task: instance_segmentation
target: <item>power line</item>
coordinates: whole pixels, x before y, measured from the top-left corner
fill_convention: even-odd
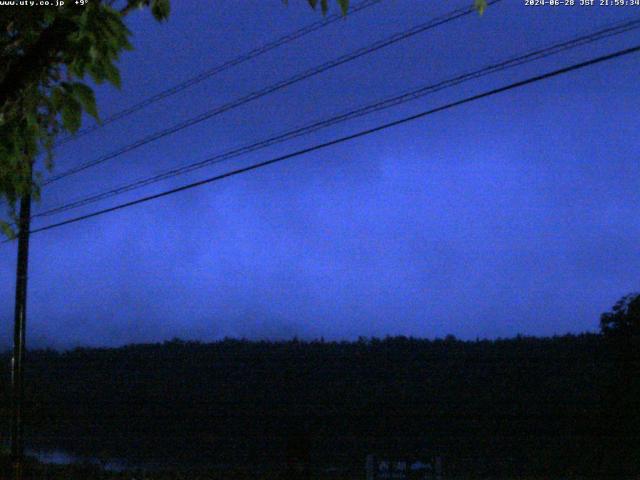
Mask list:
[[[292,42],[344,18],[343,14],[332,14],[319,21],[315,22],[274,40],[214,67],[204,71],[197,75],[145,99],[112,115],[89,127],[82,129],[75,134],[67,136],[56,142],[56,146],[62,145],[101,128],[106,125],[122,119],[152,104],[176,94],[233,67],[246,62],[279,47]],[[383,0],[366,0],[349,8],[348,14],[352,15],[379,3]]]
[[[462,83],[550,56],[558,53],[630,31],[640,27],[640,18],[607,26],[594,32],[508,59],[452,78],[398,95],[319,121],[314,122],[257,142],[235,148],[198,162],[165,171],[100,193],[94,194],[66,204],[46,210],[33,216],[32,218],[48,216],[77,208],[164,180],[236,157],[340,123],[401,104]]]
[[[476,12],[475,6],[458,9],[428,22],[411,28],[359,49],[272,85],[215,108],[204,113],[147,136],[137,141],[96,159],[85,163],[49,178],[41,184],[45,186],[58,180],[80,172],[131,151],[142,146],[228,111],[304,80],[393,44]],[[490,0],[487,5],[492,5],[503,0]]]
[[[458,106],[534,83],[617,58],[639,52],[640,45],[633,47],[562,68],[475,95],[388,123],[303,149],[255,164],[159,193],[80,216],[36,229],[29,232],[33,234],[84,220],[146,202],[217,181],[254,170],[286,160],[362,137]]]

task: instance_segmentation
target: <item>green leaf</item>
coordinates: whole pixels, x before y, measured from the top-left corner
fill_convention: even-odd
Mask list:
[[[79,57],[70,64],[68,66],[69,71],[76,77],[80,77],[80,78],[84,77],[86,62],[84,58]]]
[[[32,199],[37,202],[39,202],[41,199],[41,191],[36,182],[36,184],[33,185],[31,192]]]
[[[170,0],[153,0],[151,6],[151,11],[155,19],[159,21],[163,21],[167,19],[170,13]]]
[[[105,61],[103,65],[105,77],[107,80],[118,88],[121,88],[121,79],[119,71],[115,65],[109,61]]]
[[[97,66],[100,64],[94,64],[89,67],[88,72],[91,77],[95,83],[100,84],[104,83],[104,73],[101,66]]]
[[[481,16],[483,14],[487,7],[487,3],[486,0],[474,0],[474,5],[477,10]]]
[[[49,25],[54,21],[56,12],[56,9],[44,9],[43,19],[46,24]]]
[[[321,9],[323,14],[327,14],[325,13],[327,12],[329,7],[328,6],[328,0],[321,0]]]
[[[89,114],[96,119],[98,119],[98,115],[94,92],[91,88],[84,84],[77,82],[73,84],[73,91],[74,95],[88,114]]]
[[[319,0],[308,0],[309,5],[314,9],[316,9],[318,1]]]
[[[0,229],[5,236],[10,240],[14,240],[16,238],[17,234],[13,229],[9,223],[0,220]]]
[[[37,112],[34,110],[32,110],[27,112],[25,117],[27,126],[29,128],[33,131],[38,131],[39,128],[37,116]]]
[[[341,8],[343,15],[346,15],[348,11],[349,7],[349,0],[338,0],[338,2]]]
[[[67,96],[62,108],[62,119],[64,128],[73,133],[77,132],[80,127],[81,123],[82,109],[80,103],[73,97]]]
[[[63,109],[68,96],[70,95],[69,88],[69,84],[66,82],[61,82],[61,85],[53,89],[51,95],[51,103],[53,108],[55,112],[59,112]]]

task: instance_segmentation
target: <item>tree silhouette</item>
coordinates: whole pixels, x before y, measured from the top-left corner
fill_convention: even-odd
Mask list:
[[[631,293],[621,298],[613,307],[611,312],[602,313],[600,320],[600,326],[602,334],[608,338],[634,340],[640,333],[640,293]]]
[[[607,380],[603,386],[602,402],[601,437],[604,441],[601,450],[603,457],[601,467],[604,471],[611,472],[615,471],[619,478],[638,478],[633,475],[640,470],[640,457],[637,446],[640,441],[640,378],[640,365],[638,353],[640,342],[640,293],[631,293],[618,300],[610,312],[602,313],[600,320],[600,326],[610,358],[610,369],[607,373]]]

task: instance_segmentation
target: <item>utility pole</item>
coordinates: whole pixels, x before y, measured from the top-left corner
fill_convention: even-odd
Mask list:
[[[23,460],[23,420],[22,416],[23,398],[24,363],[25,358],[27,286],[29,236],[31,213],[31,197],[30,190],[21,197],[19,217],[18,247],[14,324],[14,341],[11,373],[12,393],[11,454],[14,470],[15,480],[22,480]],[[32,164],[29,160],[28,173],[29,189],[31,188],[32,176]]]

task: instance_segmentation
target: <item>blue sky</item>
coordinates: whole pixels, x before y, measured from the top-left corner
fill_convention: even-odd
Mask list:
[[[633,55],[482,100],[312,154],[121,211],[34,235],[31,241],[28,346],[116,345],[180,338],[208,341],[224,337],[349,339],[400,334],[431,338],[451,333],[461,338],[549,335],[597,330],[599,314],[628,292],[639,290],[640,176],[638,124],[640,57]],[[393,95],[640,15],[639,7],[527,7],[520,1],[504,0],[480,16],[472,15],[404,41],[226,113],[46,187],[35,212],[180,165]],[[168,24],[156,24],[147,12],[137,12],[128,19],[135,50],[122,56],[123,88],[97,87],[99,109],[105,116],[321,17],[302,2],[256,2],[175,0]],[[331,59],[470,3],[466,0],[424,2],[389,0],[208,80],[124,119],[58,148],[56,170],[61,171]],[[33,221],[35,227],[193,181],[389,121],[556,68],[640,43],[637,30],[458,86],[415,101],[61,215]],[[0,339],[7,345],[11,339],[16,246],[4,244],[0,258]]]

